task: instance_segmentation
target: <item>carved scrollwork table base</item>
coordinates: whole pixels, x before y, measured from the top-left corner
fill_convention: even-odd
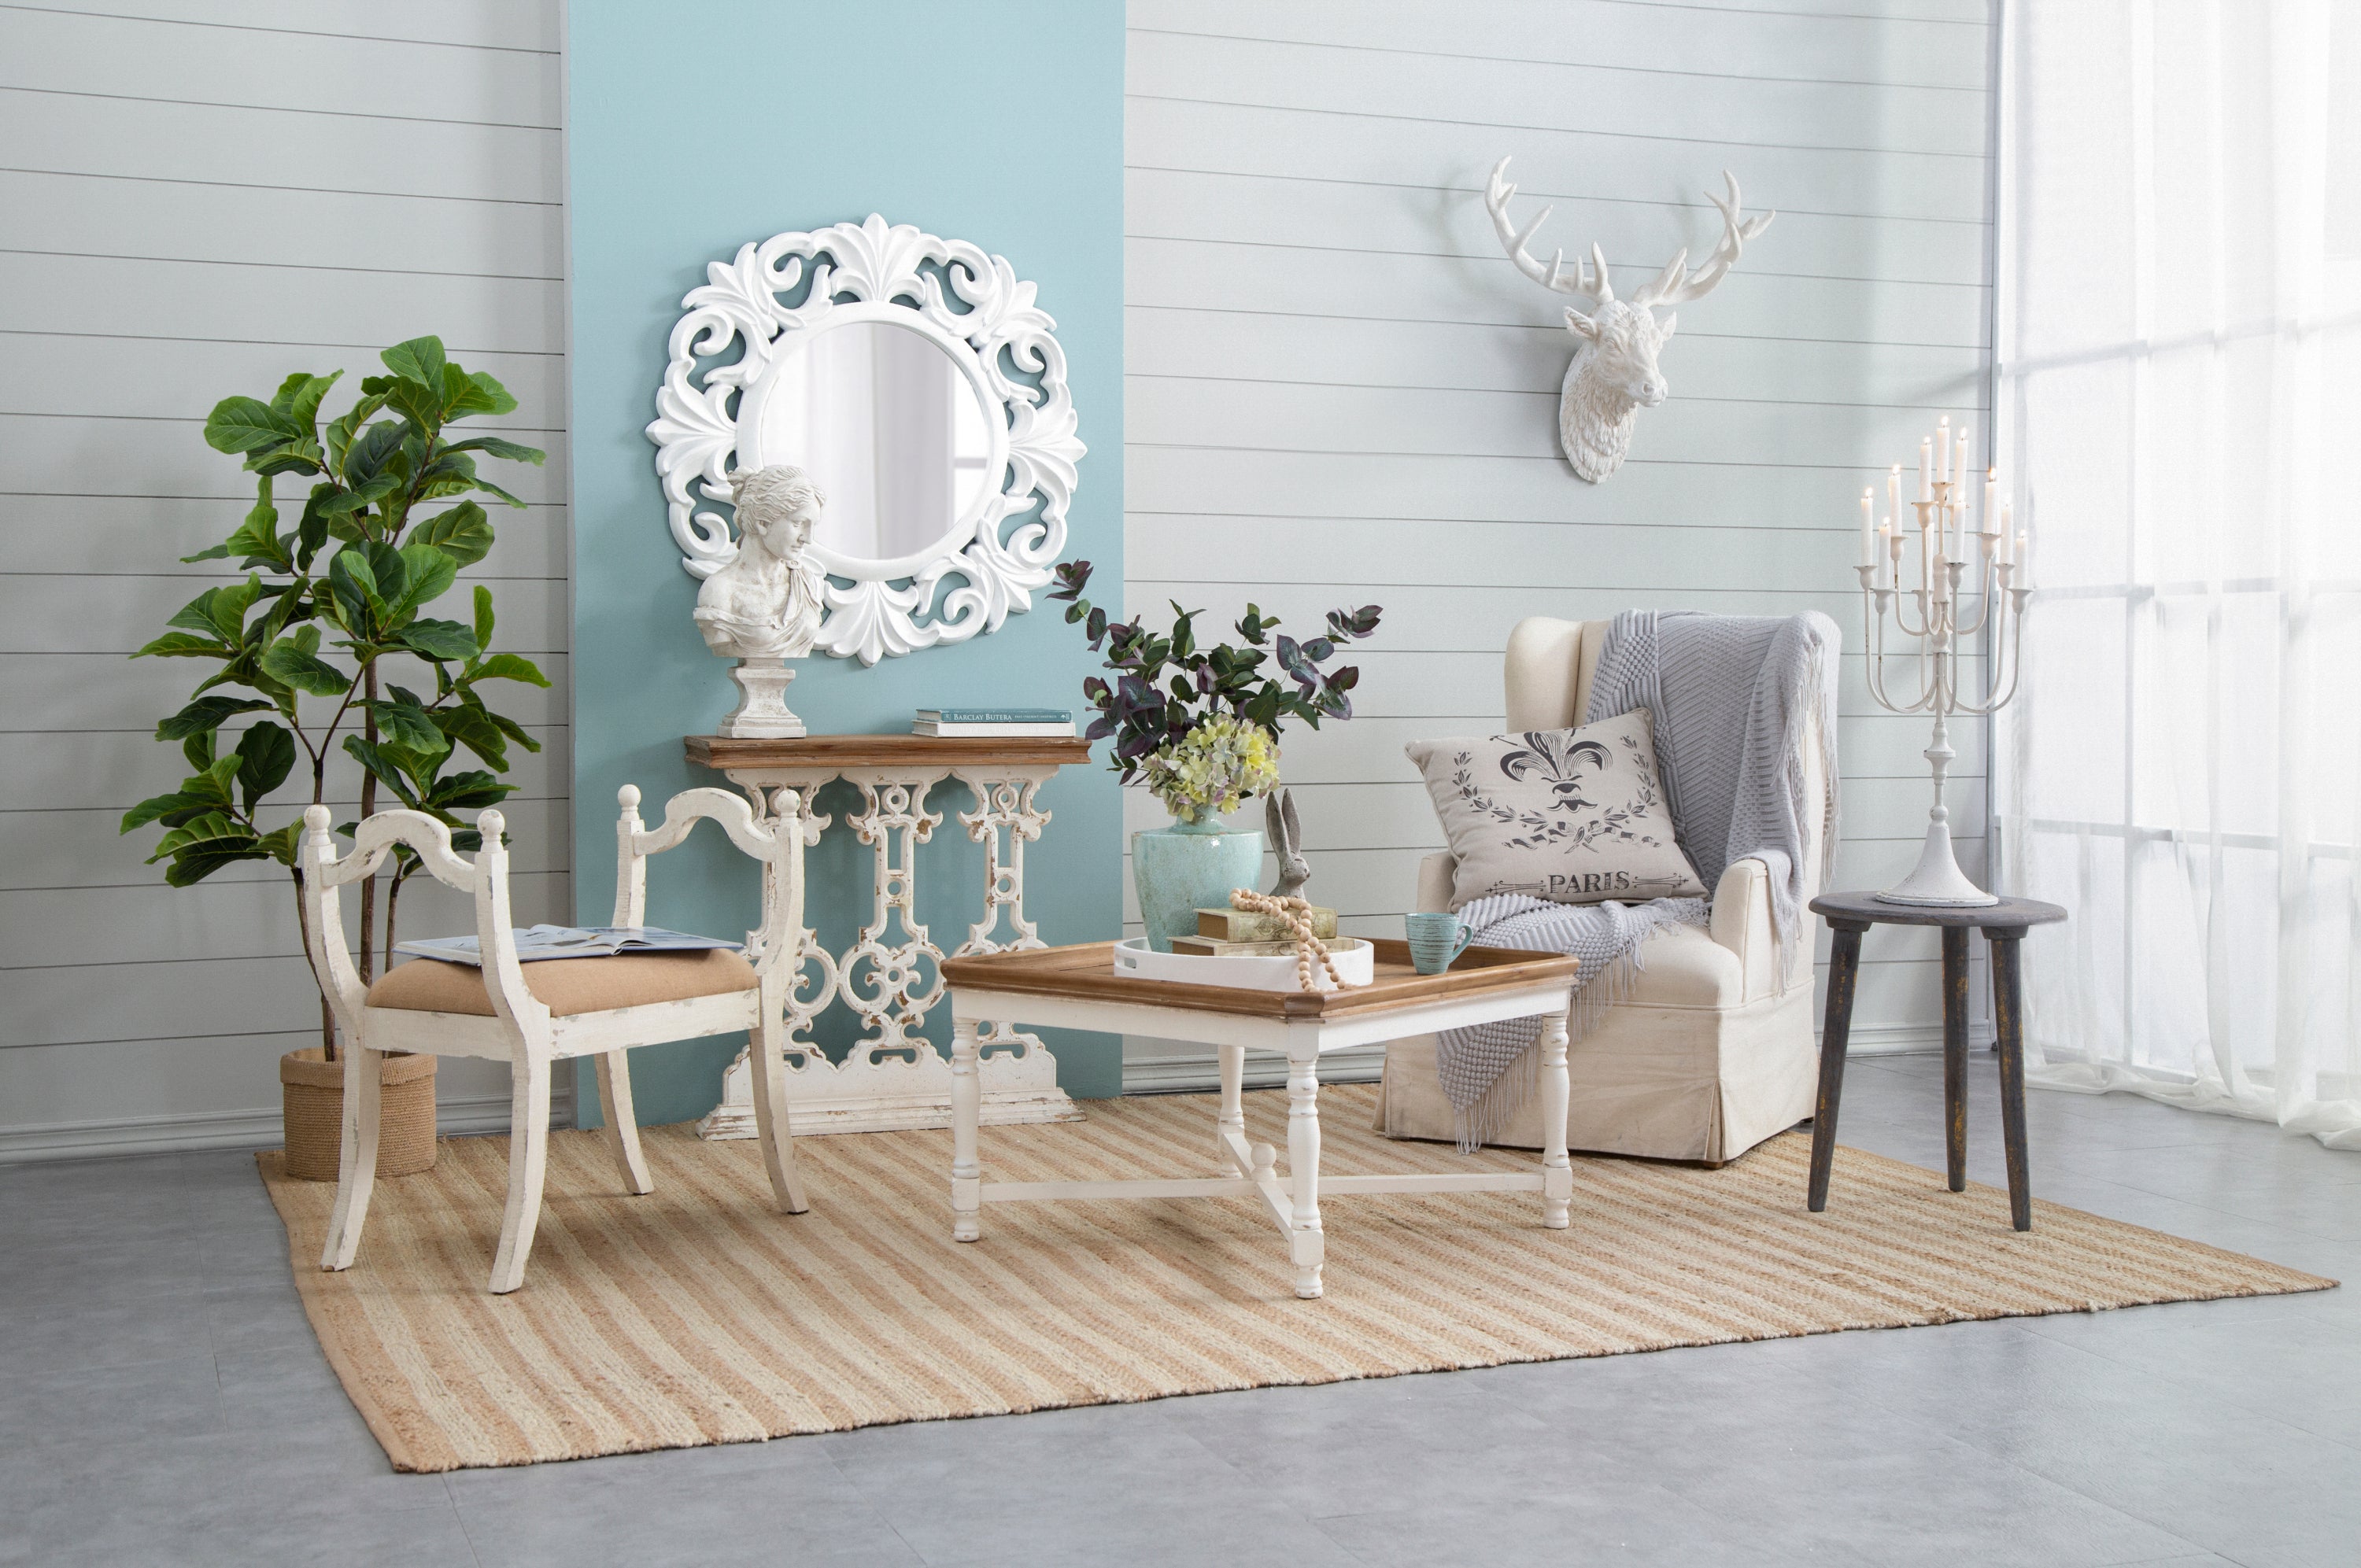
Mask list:
[[[1038,787],[1066,761],[1087,757],[1082,742],[1058,742],[1079,755],[1013,757],[910,742],[904,737],[812,737],[808,741],[746,745],[691,737],[691,758],[719,769],[760,807],[772,792],[791,787],[809,802],[817,789],[840,778],[860,792],[840,824],[873,853],[869,918],[843,950],[830,954],[808,927],[804,934],[805,960],[789,997],[786,1047],[791,1127],[796,1135],[950,1126],[952,1108],[952,1065],[920,1033],[928,1014],[942,1001],[941,962],[946,956],[971,956],[1044,947],[1036,925],[1024,912],[1025,847],[1039,839],[1050,817],[1037,803]],[[963,786],[970,808],[955,811],[957,825],[984,850],[980,917],[949,952],[917,916],[921,848],[947,820],[929,794],[947,779]],[[1000,1023],[980,1030],[982,1120],[992,1124],[1081,1119],[1082,1113],[1057,1084],[1055,1058],[1038,1036]],[[725,1074],[721,1102],[698,1124],[707,1138],[755,1136],[751,1072],[742,1051]],[[833,1063],[813,1044],[813,1020],[834,1003],[842,1003],[860,1020],[862,1034],[841,1063]],[[807,811],[807,845],[837,823],[829,816]],[[859,740],[896,743],[881,755],[845,744]]]

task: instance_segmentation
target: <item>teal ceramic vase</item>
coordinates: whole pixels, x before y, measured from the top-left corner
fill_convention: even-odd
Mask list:
[[[1265,839],[1261,830],[1234,831],[1214,819],[1203,822],[1177,822],[1167,828],[1138,832],[1132,837],[1133,872],[1146,933],[1152,950],[1170,953],[1172,937],[1195,933],[1197,908],[1227,906],[1232,891],[1253,887],[1259,875]]]

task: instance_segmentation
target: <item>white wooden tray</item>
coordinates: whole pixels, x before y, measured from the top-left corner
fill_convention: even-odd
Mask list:
[[[1114,948],[1115,972],[1135,978],[1265,991],[1291,992],[1299,990],[1298,961],[1293,954],[1268,956],[1218,956],[1155,952],[1143,936],[1120,941]],[[1369,984],[1374,977],[1374,948],[1367,940],[1339,937],[1325,944],[1346,987]],[[1313,963],[1314,990],[1334,990],[1323,966]]]

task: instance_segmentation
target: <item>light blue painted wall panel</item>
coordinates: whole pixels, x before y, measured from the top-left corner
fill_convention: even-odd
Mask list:
[[[711,729],[730,704],[724,664],[706,652],[688,618],[696,592],[669,538],[646,425],[682,295],[745,242],[878,214],[1006,257],[1058,323],[1085,444],[1069,554],[1098,560],[1119,584],[1122,543],[1122,12],[1094,0],[998,6],[991,27],[917,27],[906,9],[783,7],[708,0],[658,8],[615,0],[577,0],[570,12],[569,140],[576,516],[576,835],[579,916],[602,920],[612,898],[614,791],[633,782],[656,802],[682,787],[720,782],[682,760],[681,736]],[[1053,607],[1038,607],[994,635],[866,668],[821,657],[804,662],[789,699],[816,732],[904,731],[917,706],[1008,702],[1076,707],[1090,655]],[[1030,911],[1052,943],[1111,935],[1119,917],[1118,797],[1108,775],[1082,772],[1057,779],[1041,795],[1056,818],[1027,859]],[[693,841],[653,868],[651,918],[724,931],[752,923],[754,877],[730,851]],[[735,1041],[714,1041],[637,1054],[633,1080],[643,1121],[678,1120],[709,1109]],[[838,830],[810,856],[812,913],[825,940],[846,937],[869,906],[868,851]],[[921,854],[936,896],[919,911],[942,934],[972,901],[981,862],[953,823]],[[1060,1040],[1061,1081],[1081,1096],[1117,1092],[1120,1065],[1112,1041]],[[936,809],[965,804],[939,787]]]

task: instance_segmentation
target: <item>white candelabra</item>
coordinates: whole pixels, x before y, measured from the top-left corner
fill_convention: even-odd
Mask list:
[[[1922,854],[1907,879],[1877,895],[1888,903],[1926,906],[1979,906],[1999,902],[1963,874],[1953,853],[1944,785],[1955,753],[1949,741],[1949,719],[1954,715],[1989,716],[2012,700],[2021,667],[2022,621],[2031,585],[2031,540],[2012,528],[2012,506],[2001,498],[1997,469],[1985,475],[1982,531],[1971,528],[1967,428],[1953,432],[1946,415],[1933,436],[1921,440],[1915,528],[1896,526],[1903,510],[1903,468],[1897,464],[1888,473],[1888,516],[1877,523],[1873,490],[1865,488],[1861,500],[1861,563],[1856,569],[1864,593],[1869,687],[1876,702],[1892,712],[1932,714],[1932,740],[1924,753],[1932,769],[1933,801]],[[1963,696],[1960,682],[1960,641],[1987,633],[1990,660],[1980,701]],[[1888,611],[1897,636],[1916,644],[1894,655],[1916,659],[1916,689],[1897,696],[1888,686],[1885,665]],[[1970,539],[1976,541],[1973,619],[1966,619]],[[1918,541],[1916,572],[1905,573],[1906,533]]]

